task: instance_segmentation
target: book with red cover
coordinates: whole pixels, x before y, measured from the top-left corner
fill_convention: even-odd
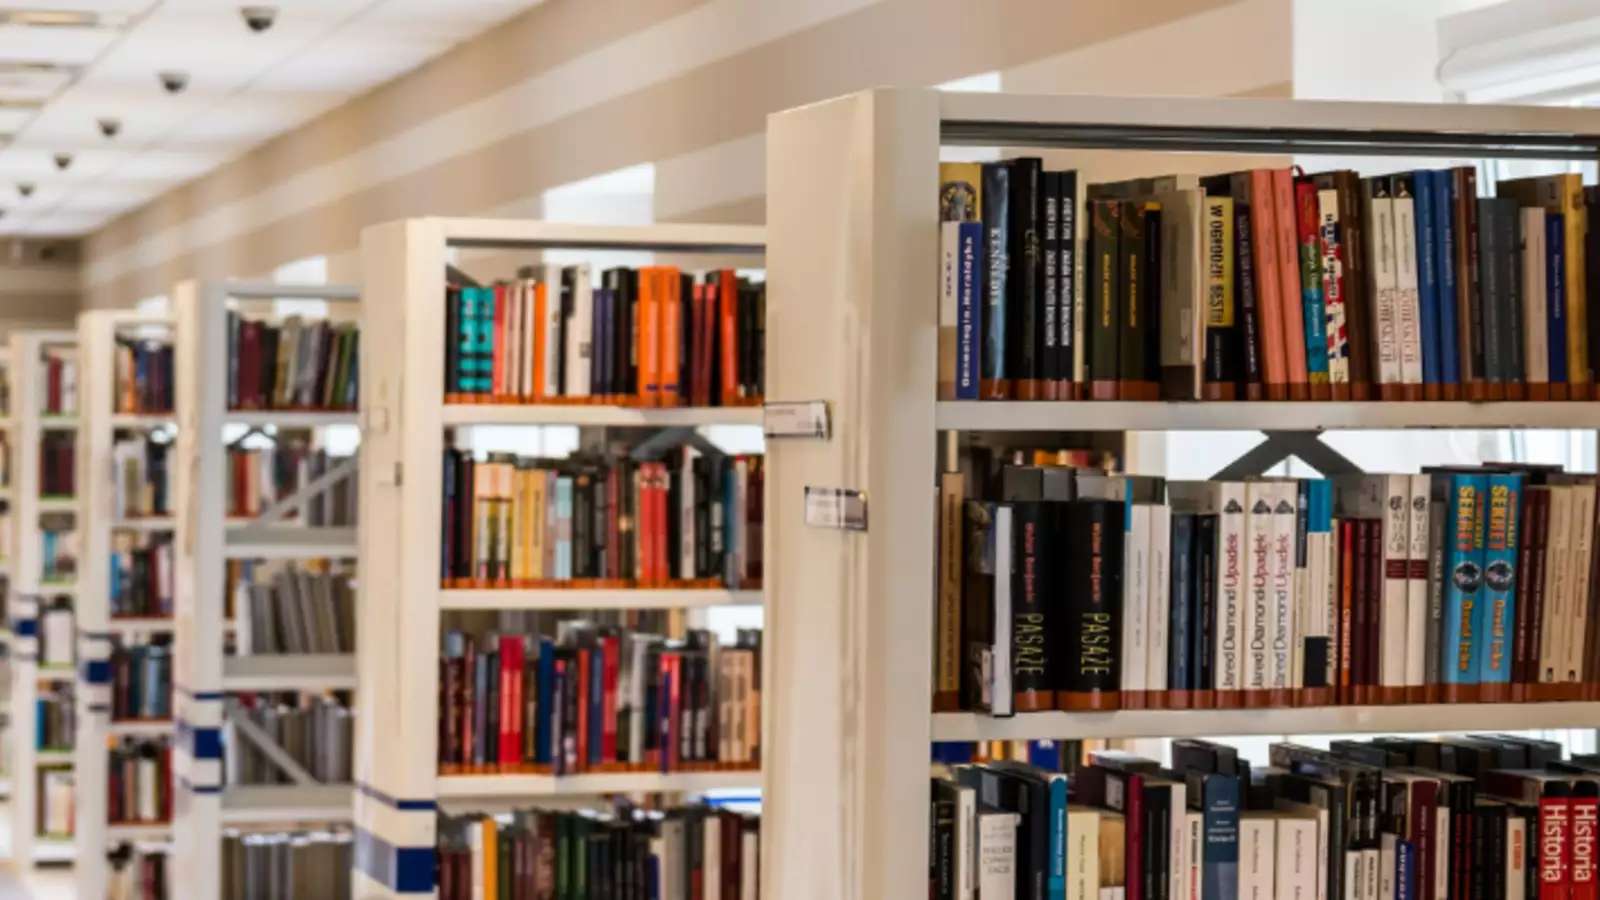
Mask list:
[[[659,375],[658,380],[657,406],[680,406],[680,380],[683,376],[680,352],[682,317],[681,277],[675,267],[661,267],[658,277],[658,324],[659,344],[657,355]]]
[[[587,701],[590,679],[596,677],[593,659],[593,648],[588,646],[578,647],[576,654],[576,713],[573,725],[576,745],[576,766],[574,771],[584,771],[588,769],[589,751],[589,705]]]
[[[739,400],[738,305],[738,283],[734,270],[723,270],[717,292],[720,303],[721,345],[721,405],[737,405]]]
[[[1276,238],[1276,204],[1270,201],[1274,196],[1271,170],[1258,169],[1250,171],[1251,219],[1251,232],[1253,236],[1254,279],[1261,330],[1262,364],[1266,400],[1283,400],[1289,398],[1289,359],[1283,317],[1282,282]]]
[[[1286,374],[1290,400],[1310,399],[1310,393],[1306,355],[1303,301],[1300,285],[1297,222],[1292,170],[1285,168],[1270,170],[1274,211],[1274,247],[1277,253],[1279,286],[1277,299],[1281,305],[1280,324],[1285,350]]]
[[[1359,582],[1359,536],[1356,520],[1345,518],[1338,521],[1338,552],[1337,563],[1339,567],[1336,632],[1336,695],[1338,704],[1352,704],[1355,695],[1353,646],[1356,629],[1356,586]]]
[[[1597,853],[1600,849],[1600,784],[1586,779],[1574,779],[1570,802],[1571,832],[1570,895],[1573,900],[1597,900],[1600,896],[1600,885],[1597,881]]]
[[[522,640],[518,637],[507,635],[499,637],[499,674],[498,759],[503,769],[520,761],[521,736],[518,725],[521,707],[519,693],[522,665]]]
[[[497,398],[502,398],[509,393],[507,373],[507,352],[509,345],[507,338],[507,317],[511,307],[510,298],[511,287],[504,283],[498,283],[493,286],[494,309],[493,316],[491,381],[491,393]]]
[[[601,757],[604,763],[617,763],[617,697],[619,666],[619,638],[614,633],[601,637],[600,646],[602,654],[603,692],[603,723]]]

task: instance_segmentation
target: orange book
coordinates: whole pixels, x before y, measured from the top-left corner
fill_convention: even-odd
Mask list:
[[[736,405],[738,401],[738,344],[737,311],[738,295],[736,275],[733,270],[723,270],[720,274],[718,296],[720,309],[721,369],[721,405]]]
[[[536,401],[543,398],[543,383],[537,374],[543,371],[547,349],[545,338],[546,307],[547,299],[546,285],[541,282],[529,284],[533,299],[531,321],[529,330],[531,349],[530,370],[533,375],[529,397]]]
[[[1305,340],[1304,317],[1300,280],[1296,206],[1292,171],[1288,168],[1271,170],[1275,229],[1273,237],[1278,259],[1279,299],[1282,308],[1281,323],[1286,355],[1286,373],[1291,399],[1307,399],[1309,395],[1309,381]]]
[[[483,875],[482,881],[485,891],[484,896],[498,896],[499,887],[498,880],[499,872],[498,849],[498,824],[492,817],[485,817],[482,822],[482,832],[481,839]],[[496,893],[487,893],[492,890]]]
[[[637,324],[636,329],[639,405],[649,407],[660,405],[660,370],[659,359],[660,337],[660,267],[641,267],[638,277]]]
[[[1267,400],[1287,399],[1288,370],[1287,353],[1284,337],[1283,308],[1280,296],[1282,282],[1275,236],[1277,231],[1271,170],[1257,169],[1250,172],[1250,214],[1257,293],[1257,307],[1260,318],[1263,353],[1262,371]]]
[[[663,267],[660,277],[661,296],[659,357],[660,363],[659,406],[680,406],[680,379],[683,375],[680,354],[683,301],[681,288],[682,280],[679,270],[674,267]]]

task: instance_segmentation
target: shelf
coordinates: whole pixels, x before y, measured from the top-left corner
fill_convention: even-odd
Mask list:
[[[73,764],[75,751],[71,749],[58,749],[54,750],[35,750],[33,754],[36,766],[41,767],[49,766],[54,767]]]
[[[720,789],[760,789],[762,776],[759,770],[661,773],[655,772],[593,773],[562,776],[538,775],[442,775],[437,778],[437,793],[440,798],[464,798],[590,796],[613,793],[673,792],[694,793]]]
[[[76,513],[78,509],[78,500],[74,497],[41,497],[36,500],[35,504],[37,511],[41,513],[60,512],[69,512]]]
[[[224,425],[237,425],[249,427],[316,428],[340,425],[358,425],[359,417],[357,411],[329,411],[266,410],[262,411],[229,411],[224,413]]]
[[[1593,402],[1492,402],[1438,401],[1402,402],[1291,402],[947,401],[935,403],[935,427],[940,430],[1002,431],[1178,431],[1247,430],[1314,431],[1341,429],[1563,429],[1600,427]]]
[[[176,531],[176,520],[170,516],[153,516],[151,517],[113,520],[109,525],[110,529],[116,531],[127,531],[147,533],[151,532]]]
[[[109,418],[110,425],[114,428],[150,428],[173,427],[177,424],[174,414],[168,413],[143,414],[139,413],[114,413]]]
[[[604,405],[445,404],[440,415],[444,425],[561,425],[639,427],[684,427],[718,425],[761,426],[764,412],[761,407],[638,408]]]
[[[227,787],[222,793],[221,820],[224,825],[304,822],[349,821],[352,817],[354,787],[348,784],[316,784],[312,785],[256,785]]]
[[[1556,728],[1593,728],[1600,719],[1600,702],[1558,702],[1503,704],[1442,704],[1261,709],[1149,710],[1026,713],[1003,719],[970,713],[944,713],[932,715],[932,739],[936,741],[1010,740],[1325,734],[1464,732],[1481,730],[1510,731]]]
[[[356,685],[355,654],[280,654],[251,656],[230,656],[223,659],[223,688],[227,691],[277,691],[354,689]]]
[[[109,841],[164,841],[172,836],[172,824],[168,823],[130,823],[108,824],[106,828],[106,836]]]
[[[354,527],[330,527],[322,528],[264,525],[260,526],[238,526],[228,528],[224,556],[229,559],[293,559],[316,558],[352,558],[357,554],[356,533]]]
[[[172,617],[113,617],[107,621],[104,631],[124,636],[174,632],[176,626]]]
[[[36,679],[40,681],[57,682],[71,682],[76,680],[77,675],[76,668],[71,665],[36,665]]]
[[[69,863],[73,861],[76,854],[74,840],[69,837],[56,837],[34,836],[33,841],[33,858],[36,863]]]
[[[440,591],[440,608],[447,610],[501,610],[506,611],[671,609],[728,606],[760,606],[764,600],[760,590],[692,589],[555,589],[448,589]]]
[[[106,734],[111,737],[159,737],[173,732],[174,725],[171,719],[155,719],[153,720],[141,720],[113,721],[109,722],[106,728]]]
[[[43,431],[73,430],[79,427],[80,422],[78,417],[74,415],[41,415],[38,419],[38,427]]]
[[[51,597],[61,595],[76,595],[78,585],[74,582],[55,582],[45,581],[39,583],[37,589],[28,593],[43,597]]]

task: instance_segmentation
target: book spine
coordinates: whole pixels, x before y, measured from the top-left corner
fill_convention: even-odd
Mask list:
[[[1046,614],[1045,585],[1043,575],[1047,505],[1040,502],[1017,502],[1012,504],[1015,547],[1012,577],[1012,683],[1015,710],[1028,712],[1054,708],[1055,698],[1047,637],[1050,632]]]
[[[1546,795],[1539,799],[1538,808],[1540,837],[1538,858],[1539,870],[1539,900],[1572,900],[1571,865],[1572,861],[1571,846],[1572,840],[1571,797]]]
[[[1435,231],[1433,265],[1436,279],[1441,395],[1445,399],[1453,399],[1459,395],[1461,372],[1456,271],[1454,263],[1457,237],[1455,232],[1453,184],[1450,172],[1434,170],[1425,173],[1431,187],[1432,215]]]
[[[1246,617],[1251,598],[1250,538],[1246,489],[1243,483],[1223,482],[1214,489],[1218,492],[1218,547],[1216,569],[1217,614],[1214,676],[1216,703],[1219,708],[1230,708],[1243,703],[1245,689]]]
[[[980,398],[981,373],[980,368],[981,344],[979,327],[982,314],[984,274],[984,252],[983,225],[970,221],[957,224],[956,268],[955,272],[956,330],[954,397],[959,400],[975,400]]]
[[[1205,198],[1204,212],[1205,264],[1204,362],[1205,400],[1233,400],[1237,365],[1233,352],[1237,342],[1234,285],[1234,205],[1231,197],[1218,196]]]
[[[1061,399],[1059,392],[1061,387],[1059,341],[1060,330],[1059,317],[1062,311],[1060,259],[1061,227],[1061,172],[1044,172],[1042,178],[1043,223],[1041,245],[1043,276],[1042,286],[1043,293],[1041,331],[1040,398],[1051,400]]]
[[[1548,379],[1551,384],[1551,399],[1567,399],[1570,393],[1569,372],[1568,315],[1566,249],[1564,239],[1564,215],[1550,213],[1546,218],[1546,244],[1548,261],[1546,270],[1547,296]]]
[[[1505,249],[1501,261],[1506,302],[1502,317],[1505,326],[1500,336],[1503,357],[1506,362],[1507,398],[1514,400],[1526,399],[1528,391],[1526,379],[1527,365],[1524,344],[1524,329],[1525,317],[1523,309],[1526,299],[1523,289],[1524,247],[1521,212],[1515,200],[1499,200],[1500,209],[1501,244]]]
[[[1196,517],[1193,513],[1173,512],[1171,516],[1170,547],[1170,578],[1169,585],[1170,611],[1167,629],[1169,635],[1166,662],[1167,687],[1172,693],[1175,706],[1186,708],[1189,704],[1191,691],[1196,688],[1192,661],[1194,618],[1196,608],[1195,545]]]
[[[1570,801],[1571,817],[1571,863],[1570,872],[1572,900],[1595,900],[1600,894],[1600,886],[1597,882],[1597,842],[1600,836],[1600,797],[1589,791],[1577,791]]]
[[[1146,682],[1150,632],[1150,592],[1151,506],[1147,504],[1129,504],[1126,509],[1123,542],[1123,594],[1121,644],[1123,659],[1120,682],[1122,708],[1144,708],[1146,701]]]
[[[1478,198],[1477,203],[1477,234],[1480,253],[1478,258],[1480,291],[1477,313],[1474,318],[1478,333],[1475,339],[1481,345],[1484,377],[1488,385],[1486,397],[1490,399],[1504,399],[1506,374],[1500,337],[1506,326],[1503,317],[1506,301],[1501,262],[1508,249],[1501,245],[1502,230],[1499,223],[1499,207],[1492,198]]]
[[[1397,283],[1396,314],[1403,394],[1407,399],[1422,399],[1424,378],[1423,343],[1419,288],[1416,201],[1409,193],[1410,179],[1398,175],[1396,181],[1402,183],[1402,189],[1393,196]]]
[[[1430,620],[1429,570],[1431,549],[1439,534],[1432,530],[1431,500],[1432,476],[1424,473],[1409,476],[1407,563],[1406,644],[1405,686],[1407,703],[1420,703],[1426,700],[1425,692],[1428,679],[1428,651]]]
[[[1382,524],[1382,594],[1379,612],[1378,677],[1379,693],[1376,699],[1383,703],[1402,702],[1405,688],[1409,586],[1410,496],[1409,475],[1385,476],[1384,518]]]
[[[962,634],[963,626],[961,615],[963,555],[962,543],[964,526],[965,488],[964,476],[958,472],[945,472],[940,477],[940,588],[937,626],[938,630],[934,706],[935,711],[952,711],[959,708]]]
[[[1292,172],[1288,169],[1272,169],[1270,194],[1255,194],[1257,201],[1270,197],[1274,208],[1273,242],[1277,253],[1282,333],[1286,350],[1286,371],[1291,399],[1306,399],[1310,396],[1307,358],[1308,354],[1300,273],[1296,205]]]
[[[1008,339],[1003,350],[1007,355],[1006,366],[1013,396],[1025,400],[1040,399],[1043,326],[1042,319],[1043,293],[1042,214],[1042,161],[1034,157],[1009,160],[1011,194],[1009,243],[1007,259],[1010,268],[1007,297]]]
[[[1197,516],[1195,532],[1194,577],[1196,584],[1194,589],[1195,607],[1191,617],[1190,680],[1195,693],[1194,705],[1201,708],[1210,708],[1216,705],[1215,680],[1215,638],[1219,620],[1217,590],[1218,582],[1219,520],[1216,514]]]
[[[1261,328],[1262,365],[1266,399],[1273,400],[1289,399],[1289,353],[1283,302],[1280,297],[1282,283],[1277,242],[1271,171],[1255,170],[1250,173],[1251,221],[1248,233],[1252,239],[1254,283]]]
[[[1393,201],[1380,179],[1367,182],[1371,193],[1368,222],[1370,293],[1374,302],[1374,353],[1377,363],[1377,379],[1381,399],[1401,399],[1402,377],[1397,317],[1398,269],[1396,257]]]
[[[1235,900],[1239,895],[1241,788],[1239,777],[1233,775],[1214,774],[1202,777],[1203,840],[1201,900]]]
[[[1069,170],[1059,173],[1059,239],[1058,248],[1059,306],[1057,320],[1059,331],[1057,342],[1058,359],[1057,377],[1060,382],[1056,395],[1061,399],[1079,399],[1082,388],[1082,371],[1077,361],[1082,357],[1081,328],[1077,325],[1083,318],[1077,273],[1078,258],[1077,249],[1078,212],[1077,195],[1077,172]]]
[[[1338,193],[1335,189],[1317,190],[1317,209],[1319,217],[1319,238],[1322,255],[1320,270],[1325,311],[1329,377],[1333,399],[1346,400],[1350,398],[1350,383],[1351,379],[1347,319],[1347,279],[1343,227],[1340,217]]]
[[[1415,220],[1415,265],[1418,291],[1421,346],[1422,379],[1424,386],[1424,399],[1439,399],[1442,368],[1442,355],[1438,266],[1438,226],[1436,220],[1435,182],[1430,171],[1418,170],[1412,174]]]
[[[1273,611],[1273,547],[1274,499],[1268,483],[1252,482],[1247,485],[1247,547],[1246,564],[1248,587],[1242,613],[1241,632],[1244,641],[1241,676],[1245,705],[1254,707],[1265,706],[1268,702],[1267,688],[1270,675],[1269,637]]]
[[[1120,343],[1122,295],[1119,262],[1122,258],[1120,243],[1122,235],[1122,204],[1117,201],[1092,201],[1089,206],[1090,226],[1090,263],[1092,274],[1087,288],[1090,292],[1087,359],[1090,398],[1099,400],[1118,399],[1120,369],[1118,359]]]
[[[957,365],[957,312],[960,283],[960,222],[945,221],[940,223],[939,317],[938,397],[943,400],[956,399]]]
[[[1528,400],[1550,400],[1548,321],[1546,225],[1544,210],[1537,208],[1521,209],[1521,280],[1523,359],[1523,376],[1528,385]]]
[[[1267,669],[1265,677],[1268,703],[1273,706],[1288,706],[1292,701],[1295,619],[1296,603],[1295,576],[1296,548],[1299,522],[1295,483],[1278,483],[1273,485],[1269,493],[1272,506],[1272,530],[1270,556],[1271,579],[1269,589],[1268,618],[1264,626],[1267,645]]]
[[[1579,399],[1589,399],[1590,366],[1589,362],[1587,294],[1584,248],[1586,224],[1586,213],[1580,176],[1573,174],[1561,175],[1558,190],[1564,221],[1565,272],[1567,289],[1568,351],[1568,373],[1574,395]]]
[[[1300,294],[1303,305],[1304,338],[1306,347],[1308,379],[1313,399],[1325,399],[1331,396],[1331,375],[1328,344],[1323,265],[1324,253],[1320,235],[1321,210],[1316,188],[1309,179],[1294,182]]]
[[[1450,526],[1446,559],[1447,576],[1444,633],[1441,647],[1444,652],[1442,678],[1446,691],[1445,699],[1455,701],[1474,697],[1480,664],[1481,590],[1483,579],[1484,540],[1484,518],[1482,510],[1487,489],[1486,476],[1467,474],[1451,474]]]
[[[1066,633],[1075,636],[1073,649],[1067,655],[1058,706],[1065,709],[1112,709],[1118,706],[1122,649],[1119,645],[1122,593],[1122,503],[1080,500],[1069,504],[1068,552],[1073,554],[1068,571],[1074,583],[1069,593],[1069,621]]]
[[[1460,310],[1458,326],[1465,342],[1463,348],[1464,370],[1468,375],[1468,399],[1485,399],[1487,395],[1486,381],[1487,375],[1482,326],[1482,288],[1480,262],[1480,227],[1478,221],[1477,172],[1468,166],[1456,170],[1459,175],[1456,185],[1458,253],[1457,268],[1461,299],[1458,305]]]
[[[1255,273],[1255,252],[1252,237],[1253,223],[1249,206],[1236,204],[1234,218],[1235,298],[1240,324],[1236,340],[1237,353],[1241,361],[1239,380],[1246,399],[1260,399],[1264,394],[1264,376],[1263,325],[1259,311]]]
[[[1121,208],[1121,234],[1118,250],[1119,279],[1118,390],[1120,399],[1144,400],[1157,399],[1146,392],[1150,384],[1148,348],[1155,283],[1150,269],[1155,260],[1148,251],[1151,212],[1159,213],[1159,206],[1126,201]]]
[[[1005,399],[1011,396],[1006,354],[1010,264],[1010,224],[1011,170],[1005,162],[985,163],[982,170],[982,221],[985,238],[985,293],[982,322],[982,352],[980,356],[980,393],[983,399]],[[725,303],[731,303],[733,298],[724,298]]]
[[[1483,649],[1478,676],[1482,697],[1487,703],[1508,701],[1513,659],[1518,546],[1522,487],[1520,474],[1495,473],[1488,476],[1484,532],[1485,550],[1483,604],[1484,610]]]

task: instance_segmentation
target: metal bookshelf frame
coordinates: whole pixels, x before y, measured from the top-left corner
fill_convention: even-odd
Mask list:
[[[748,591],[669,591],[595,590],[444,590],[440,584],[441,461],[446,427],[477,425],[572,425],[676,428],[717,424],[758,425],[762,412],[756,408],[638,409],[599,405],[445,405],[443,378],[446,272],[453,250],[622,250],[670,253],[689,266],[724,265],[765,255],[763,228],[682,224],[614,227],[511,220],[426,218],[398,221],[366,228],[362,237],[364,288],[361,390],[364,415],[360,495],[359,679],[365,706],[357,724],[356,868],[353,893],[360,898],[433,896],[437,812],[441,804],[568,800],[611,793],[688,792],[755,786],[760,776],[752,772],[583,774],[563,777],[516,775],[439,776],[437,769],[438,667],[442,612],[452,610],[510,610],[663,608],[762,603],[762,594]]]
[[[936,494],[939,436],[948,431],[1256,430],[1289,437],[1242,466],[1259,471],[1327,428],[1600,428],[1600,403],[1513,403],[943,403],[936,401],[938,185],[941,146],[964,145],[1108,151],[1277,154],[1316,153],[1383,157],[1600,158],[1600,115],[1591,110],[1494,106],[1343,103],[1255,99],[1155,99],[962,93],[892,89],[860,93],[776,114],[768,126],[769,303],[768,392],[772,401],[828,400],[834,423],[832,439],[775,442],[768,452],[766,584],[769,602],[764,702],[768,719],[762,861],[763,896],[774,899],[910,900],[925,891],[929,743],[936,740],[1259,734],[1473,728],[1491,723],[1499,730],[1600,724],[1600,703],[1224,711],[1170,711],[1021,715],[1008,719],[930,713],[936,573]],[[808,526],[803,496],[808,485],[858,490],[870,506],[868,531]]]

